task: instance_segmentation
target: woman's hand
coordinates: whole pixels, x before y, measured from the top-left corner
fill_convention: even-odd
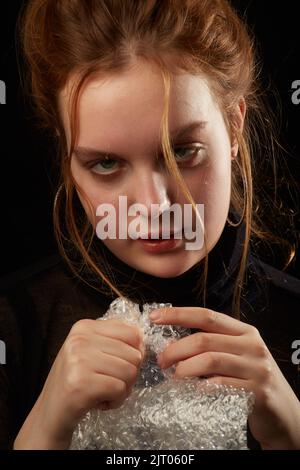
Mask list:
[[[122,322],[115,320],[98,321],[94,320],[79,320],[72,328],[56,358],[38,400],[29,414],[14,443],[14,449],[65,449],[69,447],[73,431],[78,422],[89,409],[96,408],[106,409],[119,407],[130,393],[132,387],[136,380],[139,367],[143,358],[144,350],[141,332],[138,327],[128,325]]]
[[[162,324],[175,325],[203,330],[169,344],[157,360],[162,369],[177,363],[175,374],[176,378],[210,376],[208,380],[218,384],[231,385],[255,392],[255,405],[253,413],[249,417],[249,426],[254,437],[261,445],[263,449],[300,449],[300,403],[276,363],[255,327],[232,318],[227,315],[203,308],[191,307],[172,307],[154,310],[150,317],[155,324]],[[152,318],[155,314],[161,315],[156,319]]]

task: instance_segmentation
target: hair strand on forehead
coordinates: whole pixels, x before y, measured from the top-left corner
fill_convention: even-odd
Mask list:
[[[54,227],[59,248],[71,267],[83,280],[100,289],[100,281],[118,296],[127,295],[115,286],[109,272],[109,268],[99,254],[93,253],[93,234],[91,224],[83,211],[78,199],[78,193],[89,204],[87,198],[76,185],[71,173],[71,160],[78,133],[78,104],[81,93],[88,79],[94,75],[119,74],[129,69],[138,58],[156,64],[161,71],[164,85],[164,108],[161,125],[161,141],[166,167],[176,180],[180,189],[192,206],[196,215],[196,205],[176,164],[169,137],[168,124],[170,90],[173,74],[182,72],[201,75],[207,79],[212,93],[219,105],[230,135],[238,140],[239,150],[236,160],[232,165],[231,196],[231,208],[245,225],[245,237],[236,282],[232,310],[233,315],[240,317],[240,304],[250,243],[263,244],[273,243],[282,245],[287,259],[286,266],[293,258],[294,248],[276,232],[275,224],[281,216],[276,194],[276,179],[275,142],[272,136],[271,115],[264,104],[264,97],[259,84],[259,69],[254,50],[254,42],[246,26],[227,0],[98,0],[29,0],[21,13],[18,25],[19,45],[25,61],[24,85],[28,86],[28,95],[43,128],[48,129],[59,142],[60,174],[59,183],[64,185],[64,191],[60,191],[54,206]],[[71,143],[68,148],[58,100],[59,94],[73,76],[77,77],[71,96],[70,109]],[[237,104],[241,97],[245,100],[247,112],[243,132],[236,129],[234,117]],[[205,254],[203,275],[199,282],[199,288],[205,304],[209,254]],[[273,164],[275,181],[273,198],[271,179],[268,185],[262,183],[267,166]],[[80,267],[74,264],[75,253],[82,261]],[[85,269],[84,275],[79,274]]]

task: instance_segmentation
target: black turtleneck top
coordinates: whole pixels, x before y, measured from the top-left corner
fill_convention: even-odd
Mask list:
[[[0,280],[0,338],[6,345],[6,364],[0,364],[0,449],[12,448],[14,439],[37,398],[58,352],[74,323],[83,318],[95,319],[103,315],[114,298],[111,294],[100,293],[74,275],[58,253],[36,264]],[[293,353],[292,344],[294,340],[300,340],[300,314],[299,309],[300,281],[262,262],[250,250],[241,304],[240,319],[256,326],[280,368],[296,394],[300,399],[300,366],[293,363],[291,358]],[[170,302],[174,306],[203,306],[202,299],[197,288],[203,267],[203,260],[183,274],[174,278],[159,278],[137,271],[121,261],[102,245],[101,250],[109,266],[113,281],[122,291],[126,290],[128,298],[140,304],[147,302]],[[206,307],[231,315],[233,292],[240,261],[244,237],[243,224],[237,228],[226,224],[221,237],[209,255]],[[250,448],[258,448],[258,444],[248,432],[248,444]]]

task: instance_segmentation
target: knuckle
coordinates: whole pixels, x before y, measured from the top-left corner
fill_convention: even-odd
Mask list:
[[[195,334],[194,335],[194,339],[197,352],[201,352],[206,350],[210,348],[209,347],[210,340],[208,335],[204,333],[197,333]]]
[[[126,375],[128,379],[129,383],[131,383],[136,380],[137,374],[137,367],[132,364],[128,363],[128,364],[126,368]]]
[[[112,395],[113,393],[114,397],[121,398],[125,396],[126,396],[127,388],[126,383],[123,381],[119,379],[114,379],[113,381],[112,379],[111,385]]]
[[[261,340],[261,336],[259,331],[255,326],[251,325],[249,325],[249,332],[252,337],[256,340]]]
[[[217,319],[217,312],[216,312],[213,310],[209,309],[205,309],[206,320],[207,324],[212,326],[213,325],[216,323]]]
[[[215,369],[219,366],[220,362],[220,360],[218,356],[212,352],[208,352],[207,354],[206,352],[207,367],[210,369]]]
[[[260,372],[260,375],[262,379],[265,383],[268,383],[271,377],[272,373],[272,368],[271,361],[267,360],[266,360],[261,363],[259,368]]]
[[[82,319],[78,321],[72,326],[71,331],[73,333],[80,333],[85,332],[90,328],[93,321],[94,320],[86,319]]]
[[[133,358],[135,366],[139,367],[141,363],[143,359],[143,357],[142,352],[139,350],[135,349],[134,352],[134,358]]]
[[[272,392],[270,387],[266,385],[262,386],[261,386],[258,393],[257,393],[259,400],[261,406],[268,408],[271,406],[272,398]]]
[[[183,367],[182,362],[179,362],[176,367],[174,375],[175,378],[182,378],[183,376]]]
[[[256,355],[257,356],[262,359],[267,359],[269,356],[269,352],[267,346],[263,343],[260,342],[256,347],[255,349]]]
[[[131,326],[129,332],[131,344],[135,346],[139,347],[142,341],[142,336],[140,328],[137,326]]]
[[[82,354],[82,349],[86,346],[87,340],[87,339],[84,335],[80,334],[75,334],[70,336],[64,345],[64,352],[66,353],[67,357],[74,360],[74,359]]]
[[[67,392],[73,396],[75,395],[77,396],[81,394],[82,390],[86,388],[86,379],[80,367],[70,367],[65,377],[65,383],[67,391]]]

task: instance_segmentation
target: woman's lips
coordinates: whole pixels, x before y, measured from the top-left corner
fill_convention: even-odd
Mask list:
[[[173,250],[174,249],[180,246],[182,242],[182,238],[178,239],[174,239],[174,234],[170,234],[170,238],[168,239],[161,239],[163,238],[157,239],[143,239],[139,238],[137,241],[140,243],[144,250],[148,252],[155,253]]]

